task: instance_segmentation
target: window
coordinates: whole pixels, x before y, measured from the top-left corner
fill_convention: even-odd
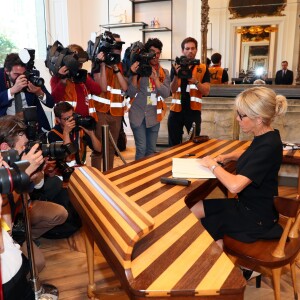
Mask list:
[[[8,53],[15,52],[19,52],[20,49],[27,48],[35,49],[35,58],[45,59],[46,55],[46,33],[45,10],[44,1],[38,0],[11,0],[9,1],[2,1],[0,16],[0,66],[3,66],[4,59]]]

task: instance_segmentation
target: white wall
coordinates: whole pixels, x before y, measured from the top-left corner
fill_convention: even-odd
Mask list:
[[[300,5],[293,0],[287,0],[287,5],[284,12],[285,16],[256,18],[230,19],[230,15],[228,9],[229,0],[209,0],[210,11],[209,20],[211,28],[212,39],[208,37],[209,43],[211,39],[212,50],[208,50],[208,57],[215,52],[219,52],[223,55],[222,65],[229,68],[229,73],[230,77],[234,77],[238,70],[240,48],[239,39],[235,32],[236,26],[240,26],[253,24],[260,25],[275,24],[279,27],[279,31],[277,35],[277,44],[275,56],[273,74],[279,68],[282,60],[288,60],[290,68],[295,72],[298,64],[299,43]],[[99,25],[108,23],[108,0],[46,0],[49,9],[48,36],[49,42],[52,43],[57,39],[65,45],[72,43],[77,43],[86,48],[87,42],[90,38],[90,33],[100,31]],[[201,0],[173,0],[173,31],[172,54],[173,58],[181,54],[180,44],[183,39],[188,36],[192,36],[198,40],[200,50],[201,40]],[[120,35],[128,44],[139,39],[141,33],[134,29],[123,30]],[[169,50],[170,45],[165,45],[163,51],[163,58]],[[160,19],[169,18],[168,13]],[[160,5],[158,1],[155,5],[156,4],[159,10]],[[197,56],[199,59],[201,55],[199,50]],[[128,0],[113,0],[116,1],[130,1]],[[89,68],[88,64],[85,68]]]

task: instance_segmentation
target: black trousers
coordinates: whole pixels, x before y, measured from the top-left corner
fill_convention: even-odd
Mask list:
[[[192,126],[193,122],[195,122],[196,126],[196,131],[195,135],[198,136],[200,135],[201,125],[201,111],[188,109],[184,109],[180,112],[176,112],[170,111],[168,119],[168,130],[169,142],[169,146],[174,146],[182,143],[182,138],[183,132],[184,126],[189,134],[189,132]]]
[[[23,263],[22,263],[21,267],[17,273],[11,280],[6,283],[2,285],[4,300],[34,300],[35,298],[34,293],[32,289],[31,284],[27,281],[26,276],[28,272],[29,268],[28,267],[28,262],[24,255],[22,255],[23,259]]]

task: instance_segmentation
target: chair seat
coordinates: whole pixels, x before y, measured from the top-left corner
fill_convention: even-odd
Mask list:
[[[300,239],[296,238],[288,241],[285,248],[285,256],[281,258],[275,257],[271,254],[278,244],[278,240],[261,240],[251,243],[244,243],[236,240],[228,236],[224,236],[224,249],[226,253],[234,256],[241,259],[245,259],[252,264],[257,265],[263,266],[271,268],[275,268],[283,266],[290,263],[291,259],[293,260],[297,255],[300,249]],[[264,251],[261,250],[264,249]]]

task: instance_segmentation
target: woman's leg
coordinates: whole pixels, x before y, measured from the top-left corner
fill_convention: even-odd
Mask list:
[[[201,200],[198,202],[193,206],[192,206],[190,210],[191,210],[198,219],[201,219],[205,217],[205,215],[203,201]]]

